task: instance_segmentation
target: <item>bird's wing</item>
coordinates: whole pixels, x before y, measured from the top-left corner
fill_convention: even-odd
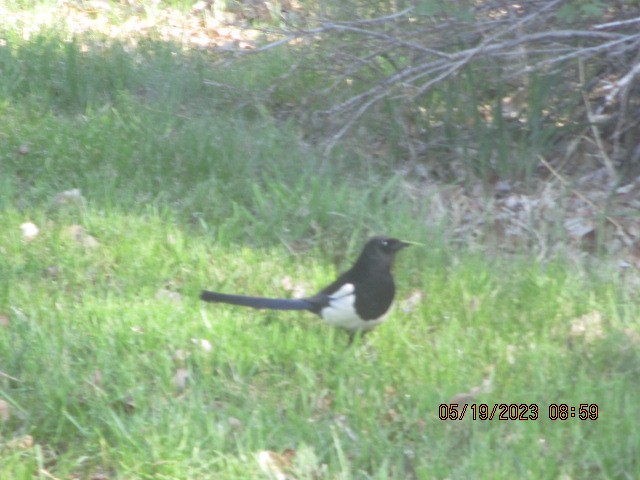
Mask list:
[[[329,294],[323,294],[326,299],[325,305],[321,309],[319,313],[322,318],[329,324],[344,328],[351,328],[354,321],[358,321],[359,318],[355,310],[355,286],[351,283],[345,283],[333,293]]]

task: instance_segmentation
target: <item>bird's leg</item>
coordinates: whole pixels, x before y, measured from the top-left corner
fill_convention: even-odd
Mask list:
[[[361,330],[357,330],[355,331],[350,331],[348,332],[349,336],[349,340],[348,343],[347,348],[351,347],[356,337],[360,338],[362,342],[366,344],[365,339],[365,337],[368,332],[369,331]]]

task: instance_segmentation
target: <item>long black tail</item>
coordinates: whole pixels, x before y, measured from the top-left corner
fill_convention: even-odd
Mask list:
[[[202,290],[200,297],[201,300],[209,302],[217,302],[250,307],[258,309],[289,310],[308,310],[312,309],[313,304],[305,299],[276,299],[238,295],[225,294]]]

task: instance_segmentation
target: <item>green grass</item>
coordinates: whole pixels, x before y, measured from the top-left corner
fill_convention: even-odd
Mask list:
[[[640,371],[637,343],[623,337],[624,328],[635,328],[636,307],[610,283],[596,283],[554,264],[544,268],[519,261],[514,265],[494,265],[469,257],[448,264],[416,249],[399,258],[398,280],[401,300],[414,288],[424,289],[426,300],[409,313],[397,308],[390,321],[370,336],[368,345],[345,349],[346,339],[309,316],[258,312],[199,304],[197,296],[200,286],[275,295],[282,290],[279,281],[286,276],[307,281],[310,288],[328,281],[335,272],[314,254],[294,259],[280,249],[254,250],[233,242],[212,244],[158,214],[139,215],[84,213],[82,222],[101,244],[89,250],[64,237],[64,222],[52,222],[40,237],[26,245],[16,233],[23,216],[15,211],[3,212],[3,307],[11,319],[0,338],[2,369],[20,381],[2,380],[2,397],[11,404],[12,418],[3,427],[2,477],[29,478],[31,465],[39,462],[59,478],[106,470],[115,478],[243,478],[259,475],[252,455],[262,450],[311,449],[327,469],[328,478],[405,478],[408,466],[422,478],[514,477],[554,478],[564,473],[581,477],[594,470],[599,478],[617,477],[616,472],[637,473],[638,426],[628,420],[640,414],[634,390]],[[539,421],[440,421],[437,406],[481,383],[489,368],[494,368],[493,389],[474,401],[485,403],[535,403],[541,408]],[[598,403],[601,412],[598,421],[548,421],[548,403]],[[569,337],[570,321],[595,309],[603,313],[606,334],[591,343]],[[10,446],[10,438],[32,435],[36,446],[25,449]],[[163,287],[182,293],[180,302],[155,297]],[[190,375],[184,388],[174,385],[174,376],[182,368]],[[192,339],[207,339],[213,347],[208,352]],[[54,278],[42,274],[53,264],[60,271]]]
[[[599,267],[598,274],[558,261],[540,265],[526,256],[491,259],[451,248],[423,223],[429,205],[406,198],[398,176],[384,165],[325,160],[302,141],[294,125],[273,121],[265,107],[246,103],[236,110],[228,93],[205,86],[203,79],[230,81],[251,94],[287,69],[287,56],[256,57],[222,71],[210,57],[151,42],[131,51],[117,46],[81,53],[80,42],[63,44],[54,32],[28,43],[8,31],[11,42],[0,50],[0,310],[6,320],[0,331],[0,395],[10,415],[0,423],[0,478],[133,478],[220,479],[266,478],[255,457],[261,451],[297,450],[294,478],[388,479],[421,478],[629,478],[639,477],[640,407],[636,392],[640,374],[638,307],[632,289],[614,272]],[[354,258],[368,234],[384,232],[427,243],[427,248],[413,247],[399,255],[396,272],[399,304],[387,323],[348,350],[345,335],[329,329],[310,314],[260,312],[198,302],[200,288],[269,295],[282,295],[288,277],[311,293],[328,282]],[[438,406],[479,385],[489,376],[492,385],[472,403],[537,404],[540,417],[534,421],[439,421]],[[599,420],[549,421],[548,404],[599,404]],[[593,338],[570,334],[578,318],[600,311],[602,333],[591,327]],[[71,188],[81,188],[83,201],[59,206],[54,196]],[[76,240],[68,229],[78,224],[98,242],[92,247]],[[23,240],[19,226],[28,220],[38,225],[41,233],[32,241]],[[403,310],[403,302],[416,290],[424,295],[417,306]]]

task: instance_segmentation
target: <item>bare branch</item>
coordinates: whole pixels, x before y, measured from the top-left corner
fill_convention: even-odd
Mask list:
[[[640,62],[631,68],[629,72],[617,81],[614,88],[613,87],[611,91],[606,97],[606,103],[611,104],[615,98],[619,96],[620,92],[626,90],[636,76],[640,75]]]
[[[415,10],[415,7],[409,7],[399,12],[385,16],[378,17],[373,19],[360,19],[347,22],[334,22],[337,24],[341,23],[347,25],[373,25],[386,23],[392,20],[397,20],[397,19],[405,16]]]
[[[610,22],[604,24],[594,25],[593,28],[596,29],[602,29],[617,28],[621,26],[624,26],[636,23],[640,23],[640,17],[636,17],[638,18],[629,19],[620,21]]]
[[[634,28],[640,18],[618,19],[610,18],[610,22],[592,25],[585,21],[570,24],[581,26],[573,29],[565,28],[557,10],[567,0],[533,0],[516,4],[503,0],[493,0],[489,2],[477,2],[469,12],[475,17],[462,19],[445,13],[439,17],[417,14],[414,7],[373,18],[340,21],[322,18],[311,28],[280,32],[283,36],[254,50],[241,53],[257,53],[292,43],[300,54],[309,53],[314,62],[311,68],[326,72],[327,81],[313,93],[326,101],[320,111],[311,112],[312,118],[322,120],[313,127],[324,127],[329,138],[324,151],[329,153],[353,126],[384,99],[401,100],[409,111],[422,102],[425,94],[474,65],[481,71],[496,72],[485,79],[490,83],[513,82],[523,85],[534,71],[543,75],[569,68],[575,77],[576,60],[590,62],[582,72],[583,77],[599,72],[611,87],[598,90],[606,93],[606,101],[591,103],[602,108],[624,103],[637,104],[630,92],[640,74],[640,61],[630,59],[640,47],[640,33]],[[584,78],[584,82],[569,81],[567,85],[584,86],[586,91],[604,83]],[[591,99],[585,95],[580,110],[585,118],[595,118],[590,106]],[[597,145],[609,169],[613,168],[613,158],[606,158],[605,141],[601,138]],[[621,136],[626,125],[635,125],[617,117],[616,135]],[[568,101],[577,109],[575,100],[559,101],[566,106]],[[626,15],[627,9],[612,10]],[[317,48],[321,41],[327,48]]]
[[[450,58],[450,55],[444,52],[425,47],[413,42],[408,42],[393,36],[387,34],[346,25],[326,23],[322,27],[327,31],[333,30],[340,31],[349,31],[384,40],[394,45],[406,47],[410,49],[445,58]]]

